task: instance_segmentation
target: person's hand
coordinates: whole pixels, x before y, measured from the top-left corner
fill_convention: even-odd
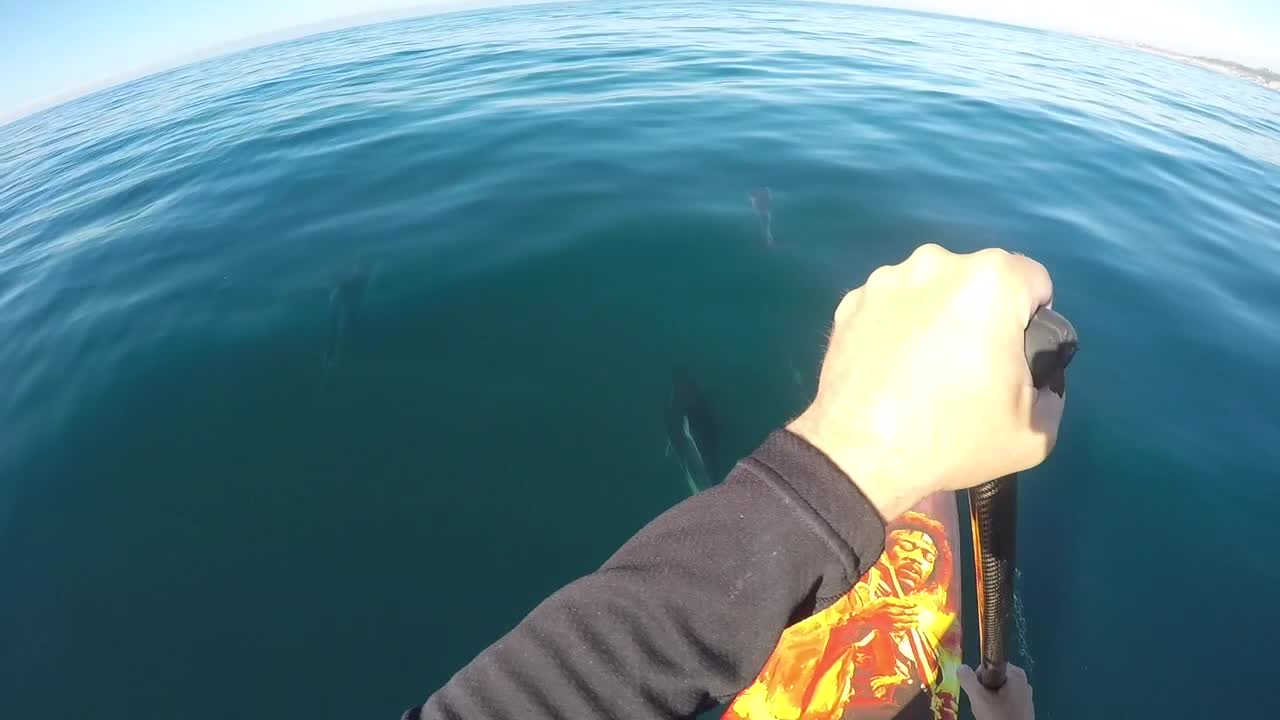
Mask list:
[[[881,700],[885,699],[888,694],[889,690],[905,682],[909,683],[912,679],[908,676],[900,673],[896,673],[891,675],[876,677],[871,679],[870,684],[870,688],[873,696]]]
[[[967,666],[959,666],[957,673],[961,687],[969,700],[975,720],[1034,720],[1033,692],[1024,670],[1009,663],[1007,667],[1007,678],[1005,683],[999,690],[993,691],[984,687],[977,677],[975,671]]]
[[[880,629],[892,632],[900,632],[916,628],[921,609],[913,602],[903,598],[887,596],[876,599],[859,609],[852,622],[858,623],[858,627],[863,630]]]
[[[1030,258],[994,249],[958,256],[936,245],[923,245],[902,264],[878,268],[862,287],[849,292],[838,306],[815,400],[788,428],[827,454],[858,486],[886,520],[894,518],[933,491],[968,487],[1040,464],[1054,447],[1064,399],[1033,387],[1024,352],[1024,331],[1035,310],[1052,302],[1052,281],[1044,267]]]

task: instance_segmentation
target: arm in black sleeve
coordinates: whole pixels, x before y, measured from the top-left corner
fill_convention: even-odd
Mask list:
[[[885,526],[878,513],[849,480],[825,455],[794,434],[780,430],[734,469],[721,484],[675,506],[645,527],[595,572],[568,585],[540,604],[513,630],[484,651],[420,707],[406,712],[405,719],[608,718],[686,718],[729,698],[754,679],[785,629],[844,595],[883,550]]]

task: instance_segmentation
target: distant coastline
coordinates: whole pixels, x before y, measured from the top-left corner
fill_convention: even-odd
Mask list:
[[[1223,74],[1239,78],[1275,91],[1280,91],[1280,73],[1266,68],[1257,68],[1244,65],[1233,61],[1210,57],[1189,55],[1140,43],[1108,40],[1108,42],[1176,60],[1219,72]]]

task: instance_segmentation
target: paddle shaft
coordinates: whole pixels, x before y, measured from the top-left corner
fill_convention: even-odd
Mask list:
[[[1006,683],[1007,645],[1012,623],[1016,551],[1016,514],[1017,502],[1016,473],[977,486],[968,490],[975,560],[981,660],[977,675],[984,687],[998,689]],[[1025,353],[1035,387],[1049,389],[1061,395],[1065,392],[1065,370],[1078,346],[1075,330],[1065,318],[1048,308],[1042,308],[1033,316],[1025,335]]]

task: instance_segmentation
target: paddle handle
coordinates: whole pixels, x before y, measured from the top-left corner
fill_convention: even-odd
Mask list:
[[[1002,688],[1006,679],[1008,638],[1011,631],[1014,589],[1013,585],[1016,556],[1016,516],[1017,500],[1016,473],[970,488],[969,499],[976,573],[981,661],[977,676],[984,686],[990,689]],[[1049,308],[1041,308],[1033,317],[1027,328],[1024,341],[1026,358],[1035,387],[1049,389],[1061,395],[1065,392],[1065,370],[1079,346],[1076,332],[1067,320]]]

